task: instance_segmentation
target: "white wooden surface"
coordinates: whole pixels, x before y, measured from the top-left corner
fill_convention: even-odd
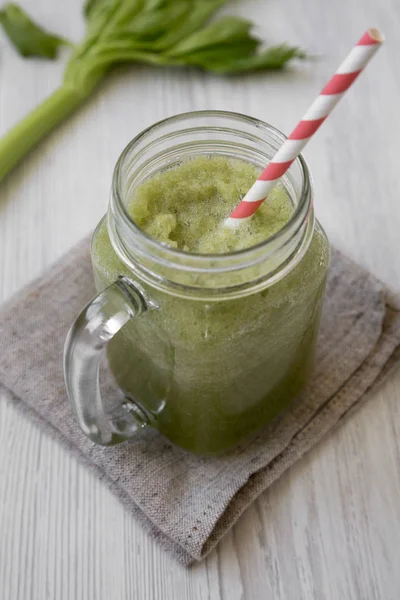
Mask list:
[[[5,401],[0,400],[0,598],[6,600],[116,600],[123,599],[156,600],[323,599],[396,600],[400,597],[400,373],[396,374],[355,416],[314,450],[256,502],[207,560],[189,571],[181,568],[151,540],[100,482]],[[400,31],[400,6],[396,0],[350,0],[341,3],[316,0],[243,0],[231,3],[231,10],[263,23],[262,34],[266,40],[298,42],[320,56],[318,62],[281,74],[263,74],[224,80],[194,72],[182,72],[141,68],[120,68],[90,102],[52,136],[0,185],[0,296],[3,301],[48,266],[94,226],[105,211],[113,166],[120,151],[133,135],[156,120],[181,111],[210,108],[240,111],[262,118],[288,132],[362,30],[374,24],[383,28],[389,41],[383,50],[306,151],[315,179],[317,211],[332,241],[394,288],[400,291],[399,229],[400,225],[400,186],[398,164],[400,81],[398,42]],[[4,132],[60,82],[61,64],[21,60],[3,39],[0,43],[0,133]],[[77,39],[82,29],[80,1],[26,0],[22,3],[45,25]]]

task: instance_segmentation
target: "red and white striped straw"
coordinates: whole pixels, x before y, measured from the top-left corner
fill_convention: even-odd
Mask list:
[[[339,101],[380,47],[384,40],[384,35],[377,29],[373,28],[368,30],[354,47],[342,63],[335,74],[327,84],[303,117],[249,191],[232,213],[225,223],[232,226],[249,219],[264,201],[277,182],[285,173]]]

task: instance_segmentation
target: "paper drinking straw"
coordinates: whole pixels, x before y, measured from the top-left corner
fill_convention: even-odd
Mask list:
[[[225,222],[227,225],[234,226],[250,218],[264,201],[277,182],[285,173],[333,109],[344,94],[354,82],[358,76],[384,42],[384,36],[377,28],[367,30],[342,63],[334,75],[307,111],[303,118],[298,124],[243,199]]]

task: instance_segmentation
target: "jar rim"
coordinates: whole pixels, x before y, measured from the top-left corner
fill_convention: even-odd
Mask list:
[[[217,154],[234,158],[242,157],[264,167],[287,138],[278,129],[260,120],[238,113],[222,111],[195,111],[176,115],[155,123],[136,136],[126,147],[119,158],[114,171],[111,196],[107,218],[107,228],[112,247],[122,262],[141,282],[176,296],[203,299],[238,298],[271,286],[287,275],[299,262],[305,254],[311,242],[315,224],[313,209],[313,183],[307,164],[303,157],[296,158],[282,180],[294,203],[294,210],[288,222],[277,232],[258,244],[228,253],[201,254],[188,252],[175,248],[152,238],[133,221],[126,208],[133,187],[164,166],[176,164],[185,152],[188,157],[200,154]]]
[[[122,172],[126,162],[137,145],[145,140],[148,135],[155,132],[164,126],[178,124],[190,118],[215,117],[232,119],[258,128],[265,134],[271,135],[282,144],[288,137],[275,127],[259,119],[236,112],[216,110],[202,110],[182,113],[163,119],[149,126],[132,139],[126,146],[119,157],[114,170],[112,184],[112,196],[116,203],[116,211],[125,224],[141,239],[145,242],[148,249],[162,252],[165,259],[178,263],[183,257],[190,262],[195,261],[198,268],[211,262],[218,263],[220,267],[236,259],[246,262],[246,258],[251,259],[255,254],[272,246],[290,232],[294,227],[303,213],[306,220],[312,209],[312,202],[313,180],[307,162],[301,154],[292,162],[300,167],[302,178],[301,190],[298,201],[290,218],[281,229],[261,242],[246,248],[227,253],[201,253],[189,252],[169,246],[153,238],[137,225],[128,212],[121,196],[122,178]],[[302,218],[299,228],[305,223]]]

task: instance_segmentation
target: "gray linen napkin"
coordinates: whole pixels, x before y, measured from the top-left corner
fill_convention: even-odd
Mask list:
[[[154,430],[144,431],[132,442],[111,448],[96,447],[80,432],[71,412],[64,387],[62,368],[62,353],[65,336],[74,317],[94,293],[88,243],[86,239],[45,274],[5,305],[0,313],[0,384],[9,397],[24,413],[28,413],[102,479],[124,505],[165,548],[186,565],[203,558],[218,542],[253,500],[329,431],[376,385],[400,357],[400,313],[387,305],[385,289],[380,282],[335,251],[332,258],[314,373],[306,390],[288,411],[249,443],[222,458],[199,458],[174,447]]]

